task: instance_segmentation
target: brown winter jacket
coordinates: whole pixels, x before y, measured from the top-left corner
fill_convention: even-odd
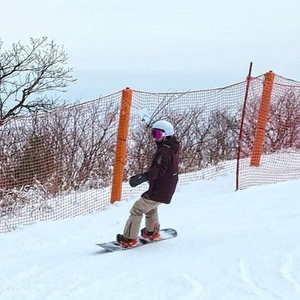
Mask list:
[[[166,138],[163,142],[157,144],[157,150],[153,157],[150,167],[147,172],[148,179],[149,183],[149,188],[146,192],[142,194],[142,197],[163,203],[168,204],[170,203],[178,181],[178,161],[179,143],[175,136],[171,136]]]

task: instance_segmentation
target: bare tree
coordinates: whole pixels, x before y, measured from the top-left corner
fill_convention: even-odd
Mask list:
[[[299,129],[300,115],[300,96],[299,91],[291,88],[280,95],[274,95],[271,103],[269,116],[268,119],[268,123],[266,129],[266,135],[264,149],[266,153],[272,153],[276,151],[284,149],[293,148],[299,149],[300,127]]]
[[[19,42],[12,45],[12,49],[2,52],[3,43],[0,39],[0,125],[6,119],[25,114],[48,111],[54,108],[64,105],[59,97],[48,97],[43,93],[51,91],[65,92],[68,84],[77,80],[71,75],[73,68],[65,68],[68,58],[64,48],[51,41],[49,42],[47,37],[40,38],[30,38],[30,45],[23,45]]]

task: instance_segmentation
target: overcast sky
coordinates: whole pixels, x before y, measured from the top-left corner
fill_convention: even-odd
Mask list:
[[[75,85],[71,85],[66,93],[62,95],[65,99],[85,101],[119,91],[128,86],[137,90],[159,92],[197,90],[221,87],[246,80],[250,61],[253,61],[253,77],[271,70],[280,75],[300,81],[300,0],[294,0],[180,0],[50,0],[0,0],[0,35],[5,49],[10,48],[12,43],[20,41],[24,44],[29,43],[29,38],[46,36],[64,47],[69,56],[69,66],[74,68],[74,76],[79,79]]]

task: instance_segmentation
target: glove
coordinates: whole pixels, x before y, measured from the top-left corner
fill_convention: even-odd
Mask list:
[[[131,187],[134,187],[148,180],[148,178],[147,173],[139,173],[141,174],[137,174],[131,177],[130,178],[129,183]]]

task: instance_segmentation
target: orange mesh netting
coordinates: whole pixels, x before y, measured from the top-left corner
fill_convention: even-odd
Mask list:
[[[240,189],[255,185],[276,182],[300,177],[300,95],[300,83],[273,74],[271,84],[266,84],[266,74],[227,87],[209,90],[167,93],[153,93],[127,89],[120,92],[75,106],[43,114],[9,120],[0,125],[0,232],[7,232],[19,226],[42,220],[51,220],[82,215],[101,210],[116,200],[127,199],[133,195],[138,195],[147,188],[147,182],[133,189],[126,182],[131,175],[146,171],[156,148],[148,130],[151,124],[160,119],[168,120],[174,125],[177,136],[181,143],[180,164],[180,184],[200,179],[210,179],[219,174],[236,171],[236,188]],[[131,96],[124,99],[124,91]],[[249,87],[245,103],[245,91]],[[263,89],[269,85],[269,92]]]
[[[270,95],[270,99],[263,99],[263,88],[266,87],[266,77],[269,73],[264,76],[251,79],[249,94],[246,104],[245,114],[243,122],[243,129],[241,137],[241,147],[238,178],[238,188],[241,189],[251,186],[278,182],[298,178],[300,178],[300,83],[275,75]],[[256,141],[262,137],[261,144]],[[257,136],[261,133],[261,137]]]
[[[199,91],[175,93],[150,93],[133,90],[133,95],[128,144],[128,154],[125,172],[125,178],[133,174],[145,171],[150,162],[156,146],[150,135],[148,125],[158,120],[163,119],[170,121],[174,125],[176,135],[181,142],[180,163],[180,183],[185,183],[199,179],[209,179],[218,174],[235,170],[235,160],[236,156],[240,116],[244,98],[246,83],[242,82],[225,88]],[[133,189],[128,185],[123,186],[123,198],[129,197],[132,193],[143,192],[147,186],[147,182]]]
[[[4,123],[0,128],[0,225],[0,232],[8,231],[19,225],[25,225],[37,220],[52,220],[85,214],[102,209],[109,204],[112,168],[114,157],[120,98],[121,92],[82,104],[45,114],[11,120]]]

